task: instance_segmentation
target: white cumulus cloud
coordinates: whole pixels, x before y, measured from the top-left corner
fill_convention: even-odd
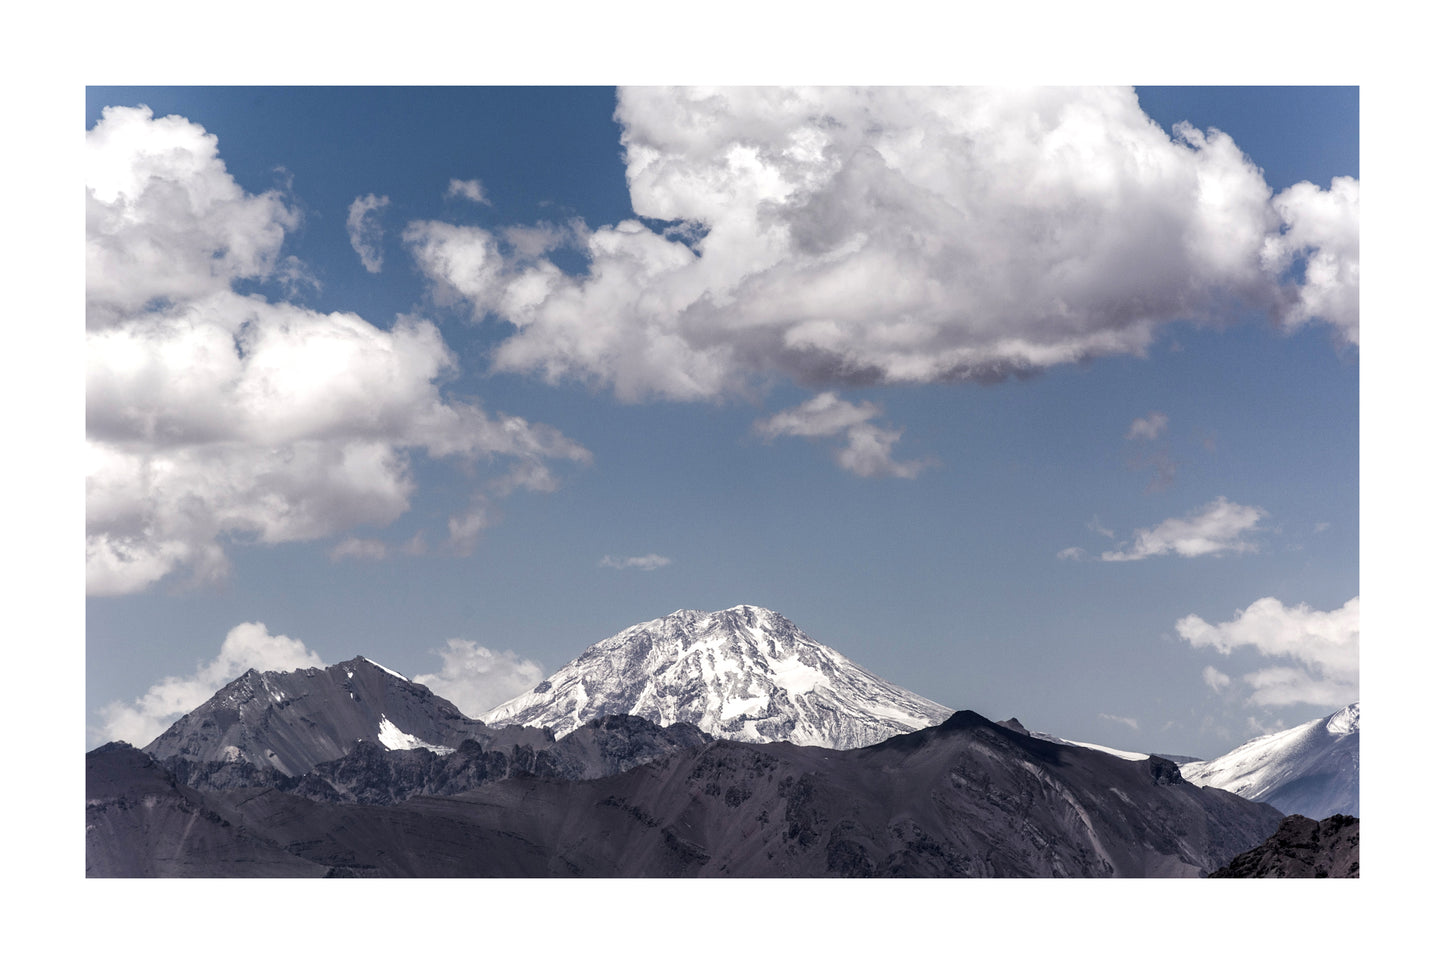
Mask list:
[[[1135,531],[1133,544],[1123,550],[1104,552],[1101,557],[1104,561],[1133,561],[1153,556],[1175,554],[1187,557],[1256,551],[1257,546],[1248,539],[1267,513],[1258,507],[1238,505],[1221,496],[1185,517],[1168,519],[1154,527]]]
[[[1226,655],[1246,647],[1276,663],[1241,677],[1251,689],[1251,702],[1267,706],[1294,704],[1339,705],[1358,699],[1359,673],[1359,597],[1355,597],[1334,611],[1318,611],[1304,603],[1290,608],[1274,597],[1263,597],[1235,615],[1233,620],[1212,624],[1193,613],[1176,622],[1176,633],[1194,648],[1209,648]],[[1206,683],[1228,682],[1228,677],[1210,668],[1205,671]]]
[[[456,362],[435,324],[403,316],[387,331],[345,311],[327,314],[232,291],[232,281],[267,277],[294,214],[274,195],[250,196],[233,182],[219,158],[215,138],[181,117],[154,119],[148,109],[109,108],[87,136],[86,549],[88,594],[109,595],[137,592],[181,569],[204,581],[228,572],[225,543],[232,538],[270,543],[329,538],[361,525],[384,527],[408,509],[415,486],[409,464],[414,455],[526,467],[523,478],[540,479],[549,460],[587,461],[591,454],[553,429],[443,398],[439,386],[456,372]]]
[[[377,214],[389,204],[389,197],[370,194],[355,198],[348,211],[347,227],[350,243],[369,273],[379,273],[383,265],[382,236],[383,232]]]
[[[469,640],[449,639],[445,649],[433,652],[441,657],[443,665],[441,673],[417,675],[413,680],[453,703],[466,715],[476,719],[496,706],[535,687],[544,677],[539,665],[508,650],[496,652]]]
[[[1160,325],[1176,319],[1223,319],[1240,303],[1270,310],[1291,327],[1314,317],[1348,330],[1356,317],[1357,184],[1342,177],[1327,191],[1297,186],[1275,198],[1260,172],[1225,133],[1182,125],[1167,133],[1146,116],[1130,89],[900,88],[623,88],[617,105],[634,212],[668,224],[656,231],[635,219],[599,228],[572,225],[573,243],[587,259],[587,273],[569,277],[539,251],[514,245],[505,233],[420,221],[405,235],[418,264],[444,297],[461,298],[515,327],[493,356],[497,368],[609,387],[622,399],[716,397],[779,373],[803,383],[846,385],[995,379],[1089,358],[1146,351]],[[1288,278],[1296,265],[1306,266],[1304,285]]]
[[[881,413],[871,402],[855,405],[839,398],[833,392],[824,392],[798,406],[757,421],[753,431],[769,440],[785,435],[817,438],[844,435],[847,444],[833,453],[836,463],[845,470],[863,477],[914,478],[930,464],[927,460],[897,461],[892,458],[892,447],[903,436],[900,430],[886,429],[871,422]]]
[[[1350,177],[1338,177],[1327,191],[1309,182],[1302,182],[1283,191],[1272,200],[1283,226],[1283,233],[1267,239],[1263,254],[1265,263],[1278,270],[1304,259],[1304,276],[1278,314],[1286,327],[1292,329],[1317,318],[1334,326],[1342,340],[1357,345],[1359,341],[1359,183]]]
[[[324,665],[320,657],[297,640],[281,635],[271,635],[263,623],[254,622],[239,624],[228,633],[217,656],[207,663],[198,666],[194,674],[184,677],[167,677],[150,687],[144,695],[128,703],[123,701],[112,702],[100,710],[102,721],[98,734],[102,740],[122,740],[138,747],[146,746],[179,718],[205,702],[218,690],[250,669],[287,672],[303,667]]]

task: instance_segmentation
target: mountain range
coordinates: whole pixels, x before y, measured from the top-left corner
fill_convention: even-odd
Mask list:
[[[111,743],[87,754],[87,875],[95,876],[1202,876],[1264,841],[1281,825],[1279,809],[1217,788],[1193,785],[1171,759],[1040,738],[1014,720],[999,725],[969,711],[952,712],[888,683],[814,641],[777,613],[747,605],[711,614],[682,610],[597,643],[535,690],[473,721],[425,687],[361,656],[326,668],[244,673],[141,750]]]

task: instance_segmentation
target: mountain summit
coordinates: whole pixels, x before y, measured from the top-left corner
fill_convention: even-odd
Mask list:
[[[450,702],[376,662],[360,656],[326,668],[312,667],[286,672],[250,670],[218,691],[212,698],[180,719],[143,750],[158,760],[180,757],[195,762],[244,762],[289,776],[302,774],[319,764],[345,756],[359,740],[372,740],[389,749],[428,749],[445,755],[469,738],[489,746],[499,734],[464,715]],[[508,740],[545,746],[550,740],[540,733],[506,733]]]
[[[885,681],[806,635],[781,614],[755,606],[744,605],[710,613],[686,609],[631,627],[592,646],[536,688],[489,711],[481,717],[485,723],[550,727],[559,736],[605,714],[631,714],[665,726],[680,722],[691,723],[713,736],[743,742],[787,741],[796,744],[846,749],[871,745],[895,735],[940,723],[952,715],[949,709]]]
[[[1198,785],[1221,788],[1269,804],[1288,814],[1300,814],[1319,821],[1336,814],[1359,816],[1359,749],[1360,705],[1357,701],[1330,715],[1281,732],[1258,737],[1212,761],[1190,763],[1180,767],[1184,778]]]

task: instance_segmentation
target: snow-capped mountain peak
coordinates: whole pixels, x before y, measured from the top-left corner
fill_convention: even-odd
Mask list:
[[[1300,814],[1318,820],[1340,813],[1359,816],[1359,705],[1358,701],[1330,715],[1284,731],[1257,737],[1216,759],[1181,766],[1182,777],[1197,785],[1215,787],[1270,804],[1286,813]]]
[[[847,748],[870,745],[894,735],[942,722],[951,710],[887,682],[812,639],[779,613],[757,606],[741,605],[715,612],[685,609],[636,625],[595,644],[534,689],[482,715],[483,722],[549,727],[560,736],[601,715],[627,713],[665,726],[686,721],[717,737],[747,742],[789,741],[796,744]]]

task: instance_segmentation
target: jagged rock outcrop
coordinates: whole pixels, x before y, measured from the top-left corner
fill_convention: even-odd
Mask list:
[[[1323,877],[1356,878],[1360,877],[1360,830],[1358,817],[1337,814],[1318,821],[1299,815],[1287,816],[1273,835],[1261,845],[1235,857],[1228,865],[1212,873],[1209,877],[1242,878],[1314,878]]]
[[[417,795],[453,795],[513,776],[535,776],[566,780],[591,779],[620,773],[679,751],[704,745],[713,739],[688,723],[664,728],[636,717],[609,717],[591,722],[544,749],[515,744],[507,750],[484,747],[475,740],[465,740],[454,753],[443,756],[427,750],[387,750],[373,741],[360,741],[346,757],[318,765],[302,779],[280,788],[314,799],[392,805]]]
[[[546,727],[561,735],[601,716],[627,714],[665,725],[686,721],[719,738],[745,742],[787,741],[799,745],[856,748],[945,720],[951,710],[885,681],[808,636],[783,616],[757,606],[739,606],[713,613],[685,610],[634,626],[596,644],[532,690],[482,715],[483,722]]]

